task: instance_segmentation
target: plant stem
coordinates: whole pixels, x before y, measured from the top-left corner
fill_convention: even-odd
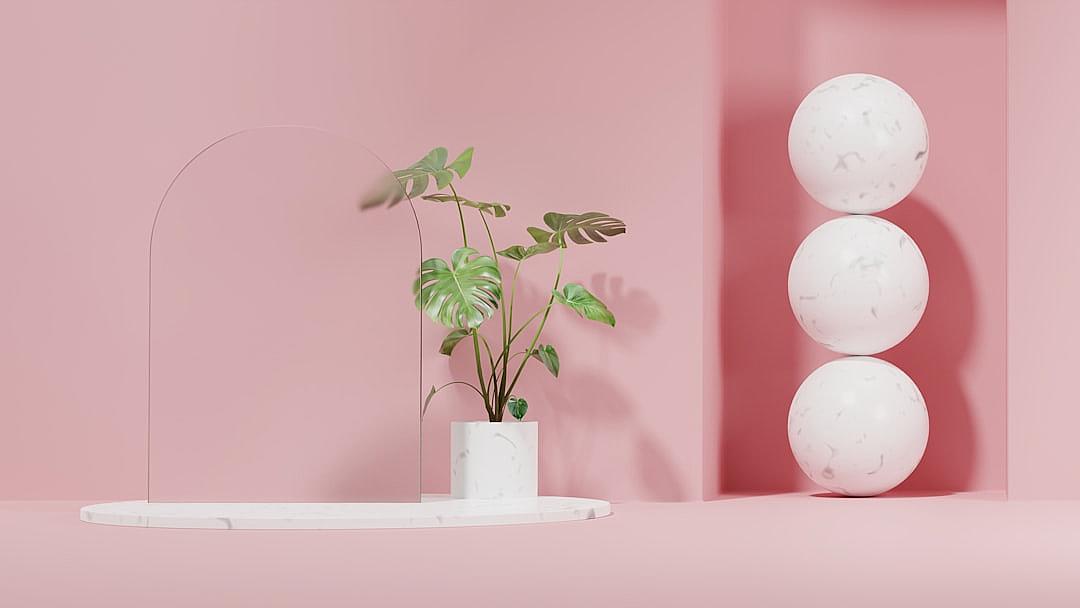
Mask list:
[[[458,385],[458,384],[467,386],[475,391],[479,395],[483,396],[479,389],[470,383],[462,381],[453,381],[445,384],[435,389],[435,391],[428,397],[428,401],[436,394],[445,388],[452,385]],[[421,418],[426,414],[430,400],[422,407]]]
[[[504,367],[502,377],[502,381],[492,387],[495,399],[494,406],[497,420],[502,420],[502,413],[505,406],[505,397],[502,390],[505,386],[506,372]],[[508,331],[506,307],[505,288],[500,293],[501,339],[502,339],[504,356],[508,349],[507,340]],[[491,249],[492,255],[492,259],[498,263],[498,256],[491,231],[490,227],[482,210],[478,209],[478,213],[485,229]],[[494,373],[494,363],[492,363],[492,370]]]
[[[480,357],[479,333],[475,327],[471,329],[474,351],[474,355],[478,380],[482,390],[481,395],[483,399],[485,408],[489,417],[489,421],[496,422],[496,414],[491,405],[491,401],[488,394],[488,387],[485,382],[485,376]],[[468,247],[468,239],[461,202],[456,190],[451,183],[449,186],[454,198],[458,211],[464,247]]]
[[[559,262],[552,293],[546,306],[539,326],[529,346],[525,351],[527,355],[522,361],[515,374],[506,392],[509,394],[513,389],[530,357],[528,356],[535,348],[541,334],[546,324],[554,299],[554,292],[558,290],[561,278],[561,274],[563,269],[565,248],[559,248]]]
[[[473,341],[475,362],[478,378],[482,392],[481,394],[483,398],[485,408],[489,416],[489,421],[496,422],[495,417],[495,413],[492,408],[488,394],[488,389],[485,383],[484,374],[480,357],[480,348],[477,328],[471,330]]]
[[[513,322],[513,317],[514,305],[516,294],[516,286],[520,269],[523,262],[518,261],[516,265],[511,286],[509,306],[509,318],[508,325],[512,330]]]
[[[468,238],[464,219],[462,206],[458,195],[452,184],[448,184],[454,197],[458,212],[464,247],[468,247]]]
[[[510,341],[511,345],[523,331],[538,317],[542,314],[549,308],[551,304],[546,307],[536,311],[522,326],[511,335]]]
[[[493,371],[497,363],[496,362],[493,356],[493,352],[487,339],[481,334],[478,335],[483,345],[488,356],[490,368],[491,367]]]
[[[503,352],[502,356],[503,364],[501,370],[500,390],[499,394],[501,403],[505,404],[509,397],[506,391],[508,376],[508,366],[511,358],[509,353],[514,337],[507,338],[504,332],[503,339]],[[508,332],[513,330],[513,317],[515,296],[519,272],[522,264],[522,260],[518,260],[515,269],[510,288],[511,292],[508,308],[509,308],[509,316],[506,327]]]

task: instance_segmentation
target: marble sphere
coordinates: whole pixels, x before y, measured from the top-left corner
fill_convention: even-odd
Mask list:
[[[920,462],[927,444],[929,428],[927,409],[919,389],[903,371],[888,362],[872,357],[847,357],[828,362],[813,372],[800,386],[792,402],[788,422],[788,437],[793,454],[804,473],[815,483],[833,492],[850,496],[872,496],[886,492],[903,482]]]
[[[912,238],[896,225],[875,216],[851,215],[829,220],[809,234],[796,251],[789,270],[788,293],[791,307],[801,327],[813,340],[835,352],[852,355],[867,355],[879,353],[896,345],[910,334],[922,317],[928,297],[929,281],[926,263],[920,250]]]
[[[791,122],[788,144],[790,162],[799,181],[812,198],[828,208],[845,213],[864,214],[880,212],[896,204],[911,192],[923,174],[929,150],[929,135],[923,114],[913,99],[899,86],[882,77],[866,74],[847,74],[830,79],[817,87],[802,100]]]

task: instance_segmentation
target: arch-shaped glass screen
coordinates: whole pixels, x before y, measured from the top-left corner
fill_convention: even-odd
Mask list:
[[[186,166],[171,185],[159,209],[152,234],[150,265],[149,500],[156,501],[256,502],[419,501],[420,319],[409,288],[421,256],[417,220],[407,199],[393,208],[359,209],[361,196],[392,178],[386,166],[360,144],[312,127],[267,127],[236,133],[208,147]]]

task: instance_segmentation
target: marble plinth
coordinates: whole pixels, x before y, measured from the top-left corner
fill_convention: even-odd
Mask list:
[[[419,503],[151,503],[144,501],[113,502],[87,506],[80,509],[80,519],[85,522],[110,525],[161,528],[236,529],[368,529],[454,527],[561,522],[594,519],[611,515],[611,504],[601,500],[566,497],[548,497],[496,500],[455,499],[445,495],[424,495]]]

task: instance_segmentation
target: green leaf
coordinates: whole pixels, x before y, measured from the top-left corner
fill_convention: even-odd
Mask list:
[[[444,147],[438,147],[433,149],[420,161],[413,166],[421,166],[431,172],[444,169],[446,161],[448,157],[448,150]]]
[[[513,417],[520,421],[524,418],[528,409],[528,404],[526,399],[511,395],[507,402],[507,407]]]
[[[459,329],[454,329],[444,338],[440,346],[439,352],[444,355],[449,356],[459,342],[470,334],[469,330]]]
[[[469,147],[464,150],[447,168],[456,172],[459,178],[464,178],[471,167],[474,151],[474,147]]]
[[[442,189],[449,185],[453,178],[453,173],[450,171],[445,169],[441,169],[434,172],[434,175],[438,189]]]
[[[477,327],[493,315],[499,304],[502,292],[501,277],[497,263],[491,257],[479,255],[475,249],[465,247],[454,250],[449,264],[438,258],[431,258],[422,263],[413,286],[417,306],[434,321],[452,329],[469,329]]]
[[[552,345],[541,345],[532,351],[531,356],[539,360],[548,370],[553,376],[557,378],[559,374],[560,364],[559,357],[555,349]]]
[[[537,244],[551,242],[552,233],[543,229],[535,227],[528,227],[527,231]]]
[[[527,249],[520,245],[515,245],[497,252],[497,254],[515,261],[521,261],[527,258]]]
[[[626,233],[625,223],[618,219],[601,212],[589,212],[581,214],[567,214],[548,212],[543,218],[546,225],[551,229],[550,233],[539,228],[529,228],[529,233],[539,242],[543,236],[547,235],[546,239],[562,247],[567,247],[566,239],[582,245],[596,243],[607,242],[607,238]]]
[[[458,196],[456,199],[452,194],[439,193],[429,195],[423,196],[423,200],[441,203],[451,203],[457,201],[464,206],[475,208],[488,213],[497,217],[505,217],[511,206],[502,203],[479,201]]]
[[[427,396],[424,401],[422,411],[421,409],[422,414],[426,413],[426,409],[427,409],[430,402],[437,392],[436,388],[433,384]]]
[[[615,317],[603,303],[580,284],[571,283],[564,286],[563,293],[553,289],[553,294],[556,300],[572,309],[584,318],[604,323],[615,327]]]
[[[362,210],[384,205],[392,207],[405,198],[407,192],[410,198],[422,197],[428,188],[433,177],[437,188],[441,190],[450,184],[456,172],[462,178],[471,166],[473,149],[469,148],[460,154],[450,166],[446,166],[448,155],[447,148],[439,147],[433,149],[421,159],[404,169],[393,171],[393,179],[382,180],[361,197],[360,206]],[[508,206],[501,210],[490,210],[489,212],[503,217]]]
[[[513,261],[522,261],[534,256],[551,252],[558,248],[552,243],[540,243],[527,247],[520,245],[514,245],[496,253]]]
[[[429,183],[429,176],[426,174],[420,174],[413,178],[411,187],[409,193],[409,198],[415,198],[421,196],[427,188]]]
[[[556,244],[549,242],[538,243],[528,248],[529,257],[536,255],[548,253],[556,250],[559,248]]]

